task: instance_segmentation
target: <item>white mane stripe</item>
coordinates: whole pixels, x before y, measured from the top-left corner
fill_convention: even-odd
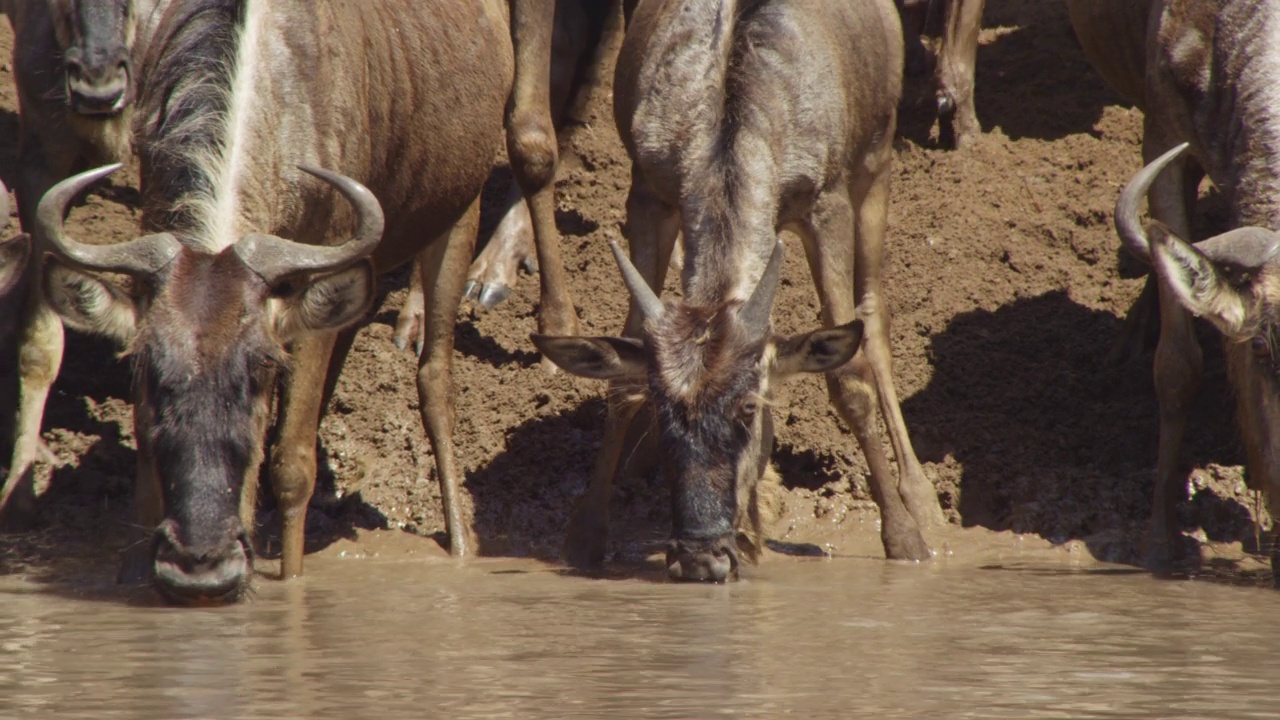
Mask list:
[[[219,252],[238,241],[241,230],[239,224],[239,187],[240,175],[249,153],[250,131],[256,87],[264,2],[246,0],[245,18],[237,39],[234,63],[230,70],[231,82],[228,88],[226,117],[221,118],[223,139],[221,154],[203,159],[205,174],[210,182],[209,196],[194,203],[199,237],[211,252]]]

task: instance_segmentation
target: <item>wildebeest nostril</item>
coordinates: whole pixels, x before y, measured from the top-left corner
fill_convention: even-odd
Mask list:
[[[153,582],[156,588],[165,599],[177,604],[199,604],[235,602],[243,594],[252,571],[252,554],[245,533],[240,533],[224,547],[197,551],[183,546],[178,542],[176,530],[172,522],[166,522],[157,530],[154,560]]]
[[[669,548],[667,557],[669,577],[673,580],[692,582],[724,582],[737,576],[738,560],[733,538],[725,539],[719,539],[708,545],[706,543],[674,541]]]

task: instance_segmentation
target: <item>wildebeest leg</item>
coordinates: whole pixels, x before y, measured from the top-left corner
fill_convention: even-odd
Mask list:
[[[608,545],[609,525],[609,504],[615,478],[643,436],[637,438],[630,430],[641,407],[640,396],[642,389],[627,381],[611,381],[608,390],[608,412],[602,444],[593,467],[588,489],[576,504],[570,519],[563,551],[564,560],[572,566],[585,569],[597,568],[603,564]],[[638,172],[633,169],[632,183],[627,202],[627,220],[623,231],[628,240],[632,262],[653,288],[661,289],[679,229],[678,210],[666,205],[651,192]],[[640,337],[643,315],[632,299],[623,334],[629,337]]]
[[[1159,334],[1158,282],[1155,273],[1149,273],[1141,293],[1128,310],[1106,361],[1110,365],[1121,365],[1138,361],[1146,350],[1155,344]],[[1205,175],[1204,171],[1194,159],[1185,156],[1179,160],[1183,165],[1182,178],[1183,210],[1175,216],[1175,222],[1185,223],[1198,198],[1198,187]],[[1145,264],[1147,260],[1135,259],[1127,249],[1120,247],[1122,274],[1125,261]],[[1171,167],[1165,172],[1176,172]]]
[[[853,431],[863,452],[871,475],[870,484],[873,497],[880,509],[882,541],[888,558],[921,560],[930,558],[930,551],[922,536],[919,525],[906,506],[891,472],[879,435],[876,421],[876,377],[868,360],[865,341],[862,350],[843,366],[826,374],[829,397],[841,416]],[[859,312],[855,302],[855,216],[850,197],[839,188],[831,188],[817,201],[808,225],[797,228],[806,248],[806,253],[819,295],[824,326],[833,327],[855,320]]]
[[[484,307],[491,308],[506,298],[517,280],[520,268],[529,273],[537,272],[534,244],[534,230],[528,206],[524,202],[518,186],[514,183],[504,203],[506,211],[489,241],[473,262],[469,270],[466,297],[474,300]],[[580,66],[596,54],[586,52],[599,43],[604,18],[588,19],[588,10],[600,11],[594,5],[601,0],[554,0],[555,14],[550,50],[549,79],[550,112],[557,132],[563,126],[568,104],[575,90],[577,76],[586,73]]]
[[[921,37],[931,0],[896,0],[902,23],[906,56],[905,61],[905,71],[907,75],[916,76],[924,73],[927,67],[927,54]]]
[[[519,184],[513,182],[505,199],[503,215],[492,235],[470,266],[464,296],[488,309],[506,300],[518,280],[520,271],[531,274],[538,272],[533,220]],[[589,63],[599,64],[604,21],[599,0],[555,0],[556,11],[550,62],[550,110],[558,133],[572,100],[581,95],[590,82],[578,82],[578,78],[589,72],[583,66]],[[415,283],[398,318],[394,339],[398,348],[405,349],[416,335],[416,351],[421,352],[422,291],[415,282],[420,270],[414,268]]]
[[[3,487],[0,491],[0,525],[8,529],[21,529],[28,526],[34,509],[34,466],[42,446],[40,432],[45,405],[52,385],[59,372],[64,350],[64,334],[60,318],[52,312],[39,296],[41,282],[38,270],[40,263],[33,258],[29,292],[24,306],[18,340],[18,400],[14,420],[12,451]]]
[[[541,333],[555,335],[577,335],[578,320],[569,292],[568,283],[560,251],[559,237],[555,222],[554,195],[558,148],[550,107],[550,63],[555,4],[541,0],[512,0],[512,34],[516,58],[514,85],[508,107],[507,128],[507,145],[513,171],[529,206],[532,219],[541,280],[538,328]],[[544,368],[553,372],[554,365],[544,360]]]
[[[532,218],[518,186],[513,184],[504,203],[507,209],[490,239],[471,265],[465,290],[465,296],[479,303],[482,307],[491,308],[506,299],[517,280],[519,269],[532,274],[537,270],[533,237]]]
[[[478,196],[464,215],[445,236],[434,239],[419,256],[425,299],[425,346],[420,356],[417,380],[420,411],[433,450],[452,557],[463,557],[473,554],[477,547],[468,516],[462,501],[461,475],[455,460],[453,442],[455,403],[452,376],[452,360],[457,313],[462,300],[467,270],[472,257],[479,220],[480,202]]]
[[[415,354],[421,355],[423,346],[425,329],[423,323],[424,304],[420,265],[415,259],[410,274],[410,284],[405,301],[399,312],[392,340],[399,349],[405,350],[412,341]]]
[[[1178,502],[1185,497],[1185,475],[1180,471],[1181,451],[1189,409],[1198,388],[1203,368],[1202,351],[1196,338],[1191,315],[1163,281],[1159,288],[1160,332],[1154,359],[1154,380],[1159,407],[1160,428],[1151,522],[1146,558],[1147,565],[1154,569],[1166,568],[1179,557],[1181,546],[1181,533],[1176,511]],[[1151,216],[1165,223],[1180,237],[1191,237],[1186,211],[1184,183],[1187,178],[1179,159],[1156,178],[1149,193],[1149,211]],[[1142,155],[1147,162],[1159,156],[1175,143],[1162,141],[1160,129],[1147,122]]]
[[[282,522],[281,579],[302,575],[307,507],[315,487],[317,430],[322,406],[323,393],[315,390],[325,386],[329,363],[336,337],[335,333],[327,332],[308,335],[296,340],[292,351],[293,362],[291,371],[284,379],[282,396],[279,405],[279,431],[270,452],[270,476]]]
[[[17,406],[13,416],[13,443],[6,477],[0,489],[0,526],[18,530],[29,525],[34,508],[34,465],[43,447],[40,432],[45,407],[50,390],[59,373],[64,351],[64,332],[61,318],[46,305],[43,295],[42,258],[45,251],[36,237],[36,243],[25,271],[26,296],[23,300],[17,342]],[[49,158],[36,138],[24,137],[21,159],[23,166],[17,188],[22,227],[29,231],[34,227],[35,209],[43,193],[72,169],[75,155],[68,153]]]
[[[132,516],[134,527],[130,535],[131,543],[125,550],[121,568],[116,581],[122,584],[135,585],[147,582],[152,576],[153,547],[151,541],[154,530],[164,518],[164,502],[157,475],[148,459],[155,457],[149,440],[150,435],[147,424],[149,420],[141,409],[150,406],[142,396],[136,396],[134,425],[137,448],[137,463],[132,502]]]
[[[976,114],[973,97],[977,42],[985,0],[948,0],[944,32],[938,53],[935,75],[937,105],[940,125],[940,140],[943,145],[951,145],[959,149],[968,146],[981,131]]]
[[[888,155],[883,158],[882,170],[864,187],[855,186],[851,192],[855,216],[856,257],[855,262],[855,295],[859,312],[864,322],[863,351],[874,372],[876,389],[897,462],[899,473],[899,492],[912,515],[922,528],[946,524],[936,490],[926,477],[912,445],[900,407],[893,379],[892,354],[889,339],[889,318],[881,285],[881,269],[889,196]]]

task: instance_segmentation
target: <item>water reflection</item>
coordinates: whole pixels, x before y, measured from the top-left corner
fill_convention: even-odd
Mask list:
[[[260,582],[255,600],[241,606],[206,610],[174,609],[49,595],[12,578],[0,580],[0,717],[81,718],[625,717],[680,718],[872,717],[1021,718],[1278,718],[1267,652],[1280,640],[1269,620],[1280,598],[1275,592],[1154,580],[1142,574],[1066,572],[1014,567],[917,567],[870,560],[777,561],[756,569],[740,584],[710,587],[572,577],[535,564],[327,560],[311,562],[307,579],[290,583]]]

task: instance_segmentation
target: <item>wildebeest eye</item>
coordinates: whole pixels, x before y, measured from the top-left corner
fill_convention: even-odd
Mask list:
[[[1270,359],[1271,355],[1270,345],[1266,336],[1256,336],[1251,339],[1251,348],[1257,358]]]
[[[740,407],[740,412],[743,419],[748,421],[754,418],[759,409],[759,402],[754,399],[748,399],[743,401]]]

